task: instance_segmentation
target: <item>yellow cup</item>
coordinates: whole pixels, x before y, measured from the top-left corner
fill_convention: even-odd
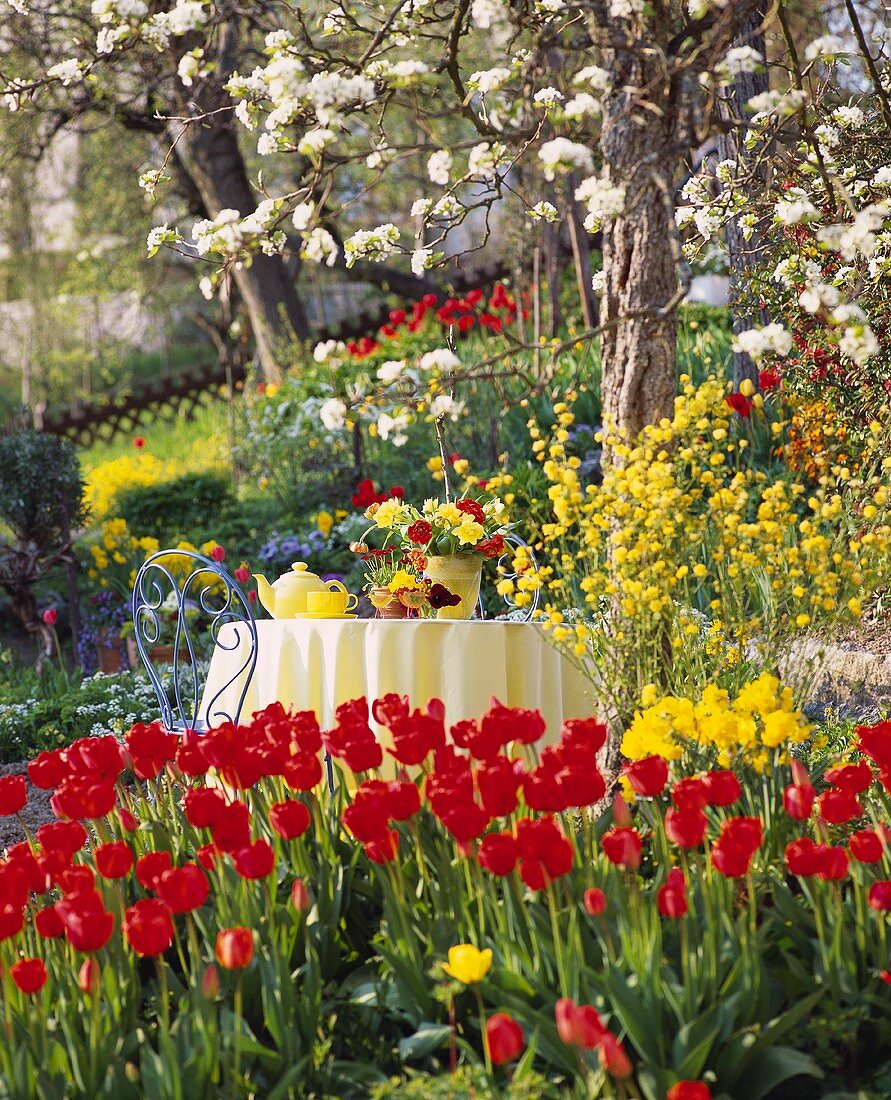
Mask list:
[[[311,592],[307,594],[307,611],[312,614],[321,615],[339,616],[355,608],[358,604],[358,599],[356,595],[348,592],[344,586],[338,581],[330,581],[327,592]]]

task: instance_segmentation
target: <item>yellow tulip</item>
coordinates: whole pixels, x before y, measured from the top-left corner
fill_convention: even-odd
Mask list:
[[[459,944],[449,949],[448,956],[448,962],[441,964],[443,969],[449,976],[466,985],[474,984],[482,980],[491,968],[492,962],[492,949],[485,949],[481,951],[471,944]]]

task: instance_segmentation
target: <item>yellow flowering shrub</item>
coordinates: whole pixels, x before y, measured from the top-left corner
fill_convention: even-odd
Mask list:
[[[743,759],[762,771],[779,748],[783,750],[806,739],[811,730],[803,716],[794,706],[792,688],[782,686],[777,678],[765,672],[741,688],[735,697],[712,683],[706,686],[697,700],[669,695],[654,700],[646,698],[656,690],[652,684],[644,694],[644,706],[635,714],[621,741],[622,754],[633,761],[655,754],[669,760],[677,760],[688,750],[707,753],[713,763],[727,768]]]
[[[113,513],[117,497],[121,492],[136,487],[147,487],[173,478],[176,474],[172,463],[162,461],[152,454],[140,452],[111,460],[97,466],[85,476],[85,501],[90,510],[90,517],[95,522],[101,522]]]
[[[689,696],[705,683],[722,676],[729,686],[744,682],[760,664],[774,670],[795,633],[815,634],[844,614],[859,614],[863,596],[889,581],[889,494],[882,479],[891,461],[866,463],[857,471],[834,465],[813,491],[786,477],[773,478],[746,459],[754,424],[731,416],[724,381],[713,377],[697,387],[684,377],[672,418],[649,427],[633,442],[614,432],[605,440],[612,456],[599,487],[581,483],[578,460],[565,448],[573,415],[568,404],[555,405],[557,420],[547,438],[532,425],[533,445],[549,484],[551,513],[536,549],[541,568],[523,583],[542,587],[546,628],[566,651],[582,662],[621,715],[627,716],[645,683],[658,682],[673,695]],[[756,405],[752,418],[766,415]]]
[[[131,533],[124,519],[116,517],[105,520],[98,528],[92,540],[85,545],[87,575],[98,589],[112,589],[124,598],[129,595],[139,567],[146,558],[160,549],[157,539],[147,537],[137,538]]]

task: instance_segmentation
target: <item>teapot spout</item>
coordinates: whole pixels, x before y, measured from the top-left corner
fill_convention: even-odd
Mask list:
[[[264,576],[259,574],[254,574],[253,578],[257,583],[258,596],[263,607],[275,618],[275,611],[276,595],[272,586]]]

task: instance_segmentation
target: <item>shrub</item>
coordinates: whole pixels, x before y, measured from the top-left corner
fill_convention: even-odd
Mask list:
[[[117,494],[116,509],[136,537],[153,537],[165,545],[173,545],[179,538],[190,537],[196,532],[208,532],[214,529],[219,517],[235,502],[228,479],[209,473],[186,474],[166,482],[124,488]]]

